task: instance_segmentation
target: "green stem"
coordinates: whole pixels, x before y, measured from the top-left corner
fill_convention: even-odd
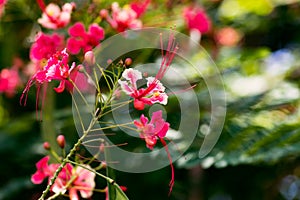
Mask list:
[[[38,199],[40,200],[44,200],[44,199],[48,193],[50,189],[54,183],[58,176],[58,175],[62,170],[77,150],[77,149],[80,145],[84,139],[90,131],[90,130],[94,125],[97,121],[97,118],[93,118],[93,119],[90,124],[87,130],[84,131],[82,136],[79,138],[77,142],[70,151],[68,155],[64,158],[61,164],[55,172],[53,177],[51,178],[50,182],[47,186],[45,190],[43,191],[42,196]]]
[[[48,98],[42,99],[42,108],[42,119],[41,128],[42,136],[43,140],[49,142],[52,151],[55,152],[59,152],[60,148],[57,143],[56,140],[57,133],[55,128],[48,128],[51,127],[55,127],[54,113],[55,107],[55,94],[52,88],[52,83],[49,83],[48,86],[43,88],[45,90],[47,89],[45,96]],[[57,159],[52,155],[51,160],[52,162]]]

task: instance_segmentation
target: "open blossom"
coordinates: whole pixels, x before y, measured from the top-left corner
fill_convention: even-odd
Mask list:
[[[148,118],[141,114],[140,121],[134,120],[134,124],[138,129],[140,133],[140,137],[145,140],[146,144],[147,147],[152,150],[153,148],[156,144],[158,139],[163,138],[165,137],[167,132],[169,128],[169,123],[164,121],[162,117],[162,113],[161,109],[160,111],[153,112],[152,117],[150,123],[148,119]]]
[[[133,4],[133,6],[125,5],[122,9],[117,2],[114,2],[111,7],[111,16],[109,15],[108,10],[104,9],[100,11],[100,16],[105,19],[110,24],[112,28],[116,29],[118,32],[122,32],[128,29],[135,29],[142,28],[142,22],[138,18],[146,9],[149,3],[147,1],[143,4]]]
[[[183,16],[184,18],[188,29],[191,31],[195,30],[202,34],[207,33],[211,28],[211,22],[209,18],[203,9],[199,7],[195,6],[193,7],[189,7],[185,8],[183,12]]]
[[[57,5],[53,3],[48,4],[45,8],[45,6],[43,1],[39,0],[39,4],[43,12],[42,17],[38,19],[38,23],[39,23],[44,27],[50,29],[57,29],[65,27],[70,22],[71,16],[72,11],[75,6],[75,4],[73,3],[65,3],[62,7],[62,9]]]
[[[135,1],[130,4],[131,9],[135,11],[137,15],[137,18],[139,18],[146,10],[151,1],[152,0],[146,0],[144,1]]]
[[[144,104],[151,105],[155,103],[159,103],[165,105],[167,104],[168,97],[166,93],[165,92],[165,88],[160,81],[154,78],[155,77],[150,77],[146,78],[147,82],[147,88],[142,88],[138,89],[137,86],[137,81],[141,79],[142,79],[142,75],[140,71],[130,68],[128,69],[127,69],[123,72],[122,76],[127,81],[118,80],[120,81],[118,81],[120,85],[122,90],[127,94],[134,98],[134,107],[139,110],[143,110],[144,108]]]
[[[169,123],[165,121],[162,117],[162,112],[160,109],[159,111],[153,112],[152,115],[150,122],[149,121],[147,117],[146,117],[142,114],[139,121],[138,120],[134,120],[134,124],[137,128],[140,133],[140,137],[145,140],[146,144],[147,147],[151,150],[153,150],[153,148],[156,144],[158,139],[160,141],[164,147],[168,156],[171,168],[171,180],[169,186],[170,184],[170,193],[172,190],[172,188],[174,184],[174,170],[172,162],[172,159],[170,154],[166,143],[164,139],[163,139],[166,135],[169,129]]]
[[[122,90],[127,94],[134,98],[134,107],[138,110],[143,110],[145,105],[151,105],[155,103],[159,103],[165,105],[167,104],[168,97],[165,92],[165,88],[160,81],[164,76],[166,72],[170,66],[173,59],[176,53],[178,47],[174,43],[174,35],[171,33],[165,55],[162,55],[162,59],[161,63],[160,68],[155,77],[150,77],[146,78],[147,82],[147,87],[138,89],[137,86],[137,81],[142,79],[142,73],[137,70],[131,69],[131,68],[124,70],[122,76],[126,81],[118,80]],[[163,47],[160,48],[163,49]]]
[[[0,93],[5,93],[8,97],[12,97],[15,93],[18,86],[19,87],[21,84],[21,80],[19,76],[18,70],[14,68],[9,69],[5,68],[6,69],[2,69],[0,73]]]
[[[37,69],[35,70],[42,69],[45,65],[47,60],[54,54],[58,51],[59,51],[63,50],[64,46],[64,36],[54,33],[51,35],[40,32],[36,37],[35,41],[32,45],[30,49],[30,58],[34,64],[35,64]]]
[[[78,54],[82,48],[84,53],[85,53],[91,50],[99,44],[100,44],[100,40],[104,40],[104,32],[103,28],[96,24],[95,23],[90,25],[87,32],[86,31],[83,23],[79,22],[77,22],[71,27],[68,30],[71,37],[67,40],[67,47],[68,51],[72,54]]]
[[[93,195],[93,190],[95,187],[95,174],[87,169],[91,169],[90,165],[85,165],[86,169],[80,166],[74,167],[71,164],[67,163],[63,168],[56,179],[53,185],[50,189],[52,192],[57,193],[64,194],[68,191],[71,200],[79,200],[78,193],[79,192],[82,198],[89,198]],[[48,165],[49,157],[50,156],[46,156],[36,163],[37,170],[31,177],[32,183],[37,184],[41,184],[44,179],[48,178],[48,183],[53,177],[55,172],[61,164],[56,163]]]
[[[35,83],[38,85],[38,92],[41,85],[45,83],[52,82],[50,81],[56,80],[60,81],[60,83],[58,87],[53,89],[58,93],[63,92],[66,86],[70,89],[72,88],[72,83],[71,85],[70,79],[75,79],[78,70],[74,62],[71,66],[71,68],[68,64],[68,60],[69,56],[65,48],[63,51],[59,51],[51,56],[48,60],[46,66],[42,69],[36,72],[28,82],[24,90],[20,100],[22,102],[23,98],[25,98],[24,104],[26,104],[26,100],[28,92],[31,86]],[[38,97],[37,100],[38,102]]]

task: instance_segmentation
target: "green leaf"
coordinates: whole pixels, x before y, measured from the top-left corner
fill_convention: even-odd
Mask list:
[[[108,199],[113,200],[129,200],[129,199],[123,191],[118,184],[114,183],[116,184],[111,185],[110,188],[109,193],[110,197],[109,195],[110,198]],[[114,195],[113,193],[114,197],[113,199],[111,196],[113,191]]]

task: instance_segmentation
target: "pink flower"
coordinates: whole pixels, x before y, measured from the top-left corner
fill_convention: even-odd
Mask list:
[[[65,3],[62,7],[62,9],[57,5],[53,3],[51,3],[45,7],[44,2],[41,0],[39,0],[39,4],[43,12],[42,16],[43,17],[38,19],[38,23],[39,23],[44,27],[50,29],[57,29],[65,27],[70,22],[71,16],[72,11],[75,6],[75,4],[73,3]]]
[[[60,172],[57,177],[54,183],[51,188],[51,191],[55,193],[59,193],[63,194],[68,190],[67,185],[72,178],[73,180],[72,174],[73,170],[73,166],[69,163],[67,163]],[[52,174],[49,177],[49,182],[52,177],[53,177],[55,172],[58,168],[61,165],[59,164],[50,164],[56,167]]]
[[[91,197],[93,193],[93,189],[95,188],[95,180],[94,182],[95,177],[95,173],[92,172],[88,170],[89,169],[91,169],[91,167],[87,165],[84,166],[88,168],[88,169],[86,169],[80,166],[77,166],[75,171],[73,174],[73,176],[77,177],[75,179],[72,183],[72,185],[69,191],[70,191],[70,199],[79,199],[77,195],[77,191],[79,191],[82,198],[87,198]],[[71,195],[72,192],[73,195]]]
[[[167,103],[168,97],[166,93],[165,92],[165,88],[161,83],[161,82],[153,77],[149,77],[145,79],[147,79],[147,88],[142,88],[138,89],[137,86],[136,82],[141,79],[142,79],[142,75],[140,71],[130,68],[128,69],[127,69],[123,72],[122,77],[126,79],[126,81],[122,81],[120,80],[118,81],[121,86],[121,89],[127,94],[134,98],[134,107],[139,110],[143,110],[144,108],[144,104],[151,105],[155,103],[160,103],[164,105],[168,104]]]
[[[171,180],[169,186],[170,184],[170,191],[171,193],[174,183],[174,168],[172,163],[172,159],[170,154],[166,143],[164,139],[163,139],[166,135],[166,134],[169,129],[169,123],[165,121],[162,117],[162,112],[160,109],[159,111],[153,112],[152,115],[150,122],[148,122],[148,118],[146,117],[142,114],[139,121],[135,120],[134,119],[134,124],[137,128],[140,133],[140,137],[145,140],[146,144],[147,147],[151,150],[153,150],[153,148],[156,144],[158,139],[160,140],[166,151],[170,163],[171,169]]]
[[[143,110],[145,105],[151,105],[155,103],[159,103],[165,105],[167,104],[168,97],[165,92],[165,88],[160,81],[164,76],[168,68],[169,68],[178,48],[174,43],[174,37],[173,32],[170,37],[165,55],[162,54],[162,60],[160,68],[158,72],[155,77],[150,77],[146,78],[147,80],[147,87],[138,89],[136,82],[142,78],[141,72],[137,70],[131,69],[127,69],[123,72],[122,76],[127,81],[118,80],[122,90],[127,94],[134,98],[134,107],[138,110]],[[163,49],[163,47],[160,48]]]
[[[0,0],[0,18],[1,18],[4,12],[5,4],[8,2],[5,0]]]
[[[137,18],[139,18],[146,10],[151,1],[152,0],[147,0],[143,1],[136,1],[131,3],[130,5],[131,9],[135,11],[137,15]]]
[[[142,23],[138,18],[145,10],[148,3],[142,4],[132,4],[133,8],[130,6],[126,5],[122,8],[120,8],[118,3],[114,2],[111,7],[111,12],[112,10],[111,16],[109,15],[107,10],[104,9],[100,11],[100,16],[105,19],[110,24],[112,28],[116,29],[118,32],[122,32],[128,29],[135,29],[142,28]]]
[[[89,198],[93,195],[93,190],[95,187],[95,174],[87,169],[91,169],[91,167],[87,165],[83,166],[87,168],[85,168],[78,166],[74,168],[70,163],[67,163],[62,169],[58,175],[54,183],[50,189],[52,192],[57,193],[65,194],[68,189],[69,195],[71,200],[79,200],[78,193],[79,192],[82,198]],[[44,179],[48,178],[48,183],[54,177],[55,171],[59,168],[60,164],[52,164],[48,165],[49,156],[47,156],[38,161],[36,165],[37,171],[32,175],[31,180],[34,184],[41,184]]]
[[[9,97],[13,97],[16,92],[17,86],[18,88],[21,84],[21,82],[18,71],[16,68],[12,67],[11,69],[2,69],[0,73],[0,93],[4,93]]]
[[[64,38],[63,36],[56,33],[52,34],[53,35],[48,35],[41,32],[37,35],[36,40],[32,45],[30,51],[30,57],[32,61],[36,64],[37,69],[42,69],[45,65],[46,61],[54,54],[58,51],[59,51],[63,50],[64,46]]]
[[[32,183],[37,184],[41,184],[45,178],[49,177],[53,173],[49,171],[49,169],[48,162],[50,157],[48,156],[46,156],[36,163],[36,166],[37,170],[31,177],[31,179]]]
[[[69,52],[73,54],[78,54],[82,48],[84,53],[85,53],[91,50],[99,44],[100,44],[100,40],[104,39],[104,32],[103,28],[96,24],[91,24],[87,33],[83,24],[84,23],[78,22],[73,25],[73,26],[69,28],[69,33],[71,37],[67,40],[67,48]]]
[[[146,145],[149,149],[153,150],[153,147],[156,145],[157,139],[164,138],[169,128],[169,123],[165,122],[163,118],[162,117],[162,112],[161,110],[152,113],[152,117],[150,122],[148,124],[148,118],[146,117],[142,114],[140,118],[140,121],[134,120],[134,124],[138,129],[140,133],[140,137],[145,140],[146,144]]]
[[[207,33],[211,28],[211,22],[209,18],[203,9],[199,7],[195,6],[196,7],[189,7],[185,8],[183,12],[183,16],[185,20],[187,27],[190,31],[195,30],[196,30],[202,34]]]
[[[25,106],[28,92],[31,86],[35,83],[38,85],[38,93],[41,85],[45,83],[51,82],[52,80],[56,80],[60,81],[60,83],[58,87],[53,89],[59,93],[64,91],[64,90],[66,86],[69,90],[72,89],[72,85],[70,81],[68,80],[70,79],[74,80],[78,71],[76,66],[74,62],[71,67],[68,64],[68,60],[69,56],[65,48],[63,51],[59,51],[55,54],[54,54],[48,59],[47,64],[44,69],[42,69],[36,72],[28,82],[25,88],[21,97],[20,102],[22,103],[23,98],[25,98],[24,103]],[[37,104],[38,102],[38,97],[37,99]]]

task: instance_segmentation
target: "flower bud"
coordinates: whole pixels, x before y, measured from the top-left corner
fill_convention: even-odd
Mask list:
[[[107,18],[108,15],[108,11],[106,9],[102,9],[100,12],[100,17],[105,18],[103,19]]]
[[[50,150],[51,147],[50,146],[49,142],[45,142],[44,141],[43,146],[45,150]]]
[[[80,64],[79,66],[78,64],[78,68],[77,68],[79,72],[83,73],[85,69],[84,70],[84,66]]]
[[[90,66],[94,65],[96,63],[95,58],[93,51],[87,51],[84,56],[84,61]]]
[[[125,61],[125,66],[130,66],[132,63],[132,59],[130,58],[126,58]]]
[[[105,147],[104,143],[101,143],[99,149],[100,152],[103,153],[104,153]]]
[[[65,146],[65,139],[64,135],[59,135],[56,140],[57,140],[58,145],[62,148],[66,147]]]
[[[145,106],[144,102],[141,101],[137,99],[135,99],[134,102],[134,108],[138,110],[144,110]]]
[[[107,167],[107,163],[103,161],[101,163],[102,168],[105,169]]]

